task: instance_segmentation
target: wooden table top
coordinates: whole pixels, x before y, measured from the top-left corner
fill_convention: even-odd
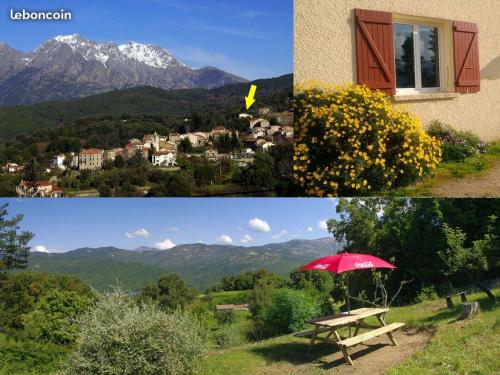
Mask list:
[[[346,312],[328,316],[318,318],[307,321],[307,323],[313,324],[315,325],[331,327],[340,326],[355,322],[370,316],[373,316],[388,312],[390,308],[361,308],[359,309],[351,310],[350,315]]]

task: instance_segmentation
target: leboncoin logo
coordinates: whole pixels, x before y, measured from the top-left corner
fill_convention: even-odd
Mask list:
[[[314,269],[319,270],[323,270],[327,269],[329,265],[327,264],[317,264],[314,268]]]
[[[374,266],[372,262],[371,261],[368,261],[364,262],[358,262],[354,263],[355,268],[374,268]]]

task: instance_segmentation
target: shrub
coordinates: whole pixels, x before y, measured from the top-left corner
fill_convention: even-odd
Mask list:
[[[89,309],[93,300],[87,296],[71,291],[60,291],[55,289],[43,297],[35,307],[35,310],[24,316],[23,320],[25,333],[30,339],[43,342],[51,342],[57,344],[70,344],[75,341],[79,332],[78,318]]]
[[[443,161],[456,161],[460,162],[471,156],[486,152],[486,144],[481,141],[480,138],[470,132],[457,131],[450,126],[439,122],[440,121],[433,121],[430,126],[428,132],[431,135],[441,140],[443,144]]]
[[[264,308],[261,315],[261,318],[264,324],[264,329],[272,335],[286,334],[304,329],[307,325],[305,321],[320,315],[320,308],[319,304],[303,291],[291,289],[280,289],[274,291],[272,295],[271,304]]]
[[[216,321],[217,319],[218,324],[222,325],[223,324],[230,324],[234,323],[235,319],[235,314],[233,310],[223,310],[215,313]]]
[[[225,349],[245,343],[246,341],[242,333],[237,327],[227,325],[222,328],[214,337],[214,341],[217,348],[221,349]]]
[[[297,94],[294,101],[296,132],[294,159],[294,178],[305,194],[317,196],[358,195],[385,189],[405,186],[431,173],[441,161],[441,142],[425,133],[419,119],[404,111],[394,109],[383,92],[371,90],[363,86],[334,87],[326,84],[319,84],[297,89]]]
[[[153,301],[159,305],[163,310],[173,311],[179,307],[184,308],[195,300],[197,296],[196,290],[189,288],[183,279],[177,273],[169,273],[159,279],[156,283],[152,283],[143,288],[139,297],[139,300],[148,302]]]
[[[274,285],[266,280],[260,280],[255,287],[251,292],[249,296],[249,309],[252,314],[254,318],[258,318],[261,313],[265,308],[271,304],[272,294],[274,289]]]
[[[194,374],[198,369],[202,357],[203,333],[196,319],[189,314],[178,310],[170,315],[152,304],[137,305],[133,298],[118,290],[100,296],[94,308],[82,318],[81,333],[76,351],[70,356],[62,371],[63,374],[97,374],[150,375]]]

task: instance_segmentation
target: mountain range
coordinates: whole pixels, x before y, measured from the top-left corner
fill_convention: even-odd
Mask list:
[[[213,67],[195,69],[181,62],[162,47],[132,42],[120,45],[110,42],[99,43],[76,34],[57,36],[44,42],[31,52],[26,53],[16,50],[5,43],[0,43],[0,106],[9,106],[34,103],[51,100],[59,100],[83,97],[109,91],[138,86],[150,86],[166,89],[211,88],[220,87],[228,84],[247,81],[242,78]]]
[[[293,240],[281,243],[273,243],[261,246],[253,246],[207,245],[203,243],[179,245],[167,250],[159,250],[142,246],[132,251],[112,247],[90,248],[82,248],[63,253],[32,253],[27,270],[73,275],[77,276],[98,290],[104,290],[118,283],[125,289],[138,290],[149,282],[157,279],[168,272],[177,272],[192,286],[202,290],[217,282],[225,275],[234,275],[242,272],[263,269],[286,276],[296,267],[323,256],[335,254],[343,246],[331,238],[321,238],[312,240]]]

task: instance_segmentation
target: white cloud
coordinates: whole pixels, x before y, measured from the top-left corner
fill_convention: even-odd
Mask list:
[[[246,244],[254,240],[253,239],[250,235],[247,234],[246,233],[240,241],[242,243]]]
[[[33,248],[33,250],[34,252],[49,253],[48,248],[47,250],[46,246],[42,245],[38,245]]]
[[[226,244],[232,244],[233,242],[233,241],[230,236],[226,235],[227,234],[223,234],[218,237],[217,238],[218,241],[223,243]]]
[[[327,220],[320,220],[318,223],[318,228],[322,230],[326,231],[328,230],[327,225]]]
[[[271,238],[274,239],[278,239],[287,234],[288,233],[287,230],[283,230],[281,231],[277,234],[272,236]]]
[[[306,228],[306,231],[308,232],[312,232],[315,230],[310,226]]]
[[[167,228],[168,231],[173,232],[179,232],[179,228],[175,226],[173,227],[171,227]]]
[[[267,232],[271,231],[270,225],[265,221],[261,219],[257,218],[252,218],[248,223],[248,227],[252,230],[256,232]]]
[[[149,233],[145,228],[141,228],[132,233],[126,232],[125,234],[127,238],[131,239],[137,237],[142,237],[146,238],[149,237]]]
[[[155,247],[161,250],[167,250],[172,248],[176,246],[176,244],[168,238],[164,240],[165,241],[155,243]]]

